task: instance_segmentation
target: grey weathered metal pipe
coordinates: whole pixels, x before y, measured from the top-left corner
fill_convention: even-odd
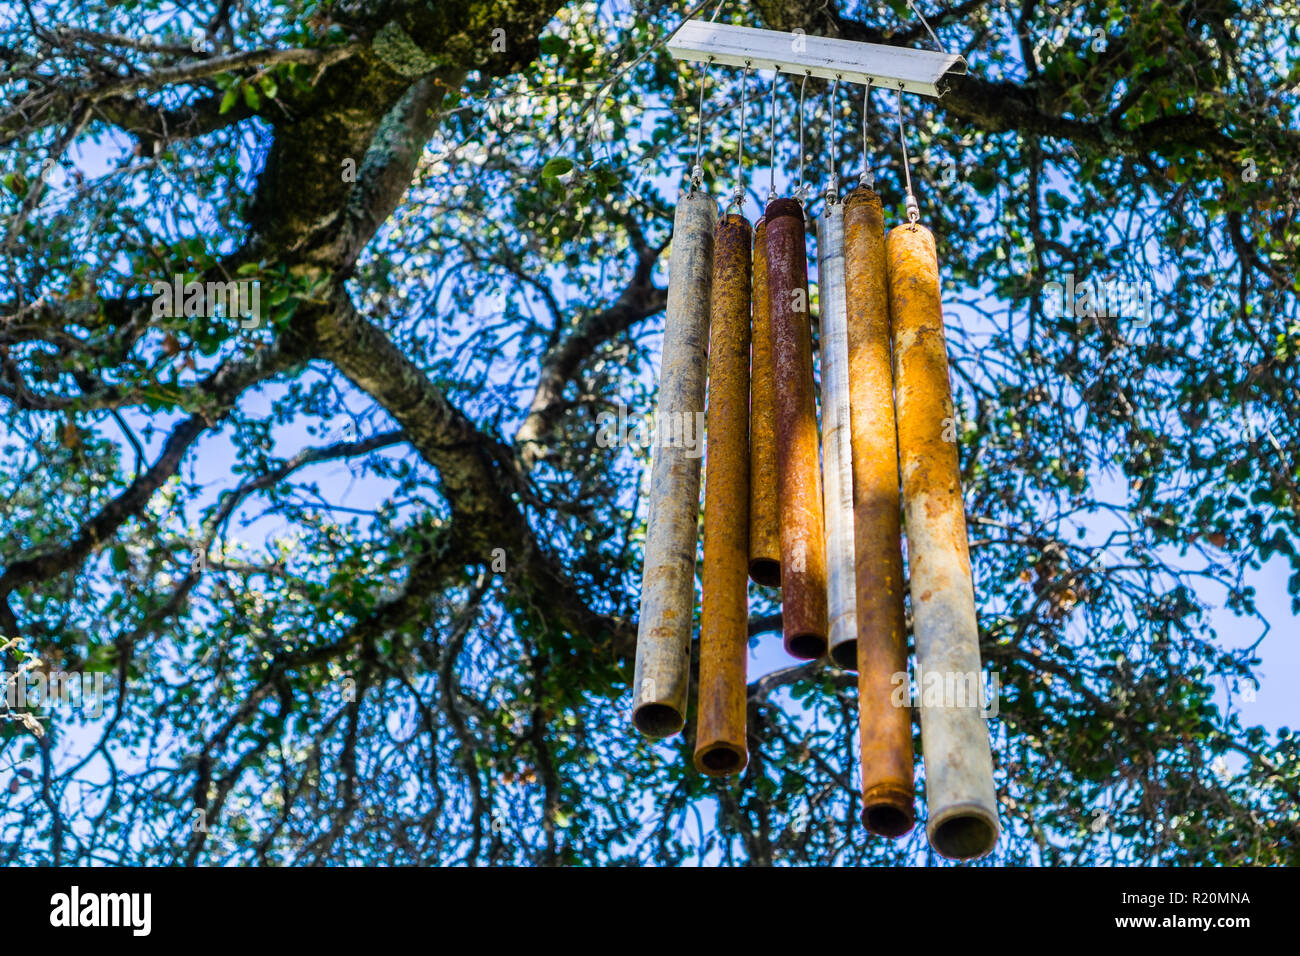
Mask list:
[[[689,434],[704,411],[710,299],[717,204],[706,192],[681,192],[675,214],[650,487],[634,686],[633,723],[645,735],[659,738],[677,733],[684,727],[689,685],[695,568],[698,539],[700,456],[683,441],[668,443],[665,436]]]
[[[844,207],[840,202],[827,200],[818,224],[818,288],[819,292],[822,418],[822,466],[826,543],[829,655],[840,667],[853,670],[857,669],[856,586],[854,560],[854,527],[846,285],[845,280]]]

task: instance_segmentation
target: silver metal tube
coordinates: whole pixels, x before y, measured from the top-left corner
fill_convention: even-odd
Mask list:
[[[852,459],[851,447],[847,312],[844,247],[844,205],[827,200],[818,225],[818,288],[819,292],[822,417],[822,456],[827,566],[829,655],[840,668],[857,670],[857,641]]]
[[[647,737],[665,737],[679,732],[684,726],[689,685],[695,570],[698,535],[701,437],[697,423],[703,421],[714,244],[717,204],[706,192],[681,191],[675,213],[651,477],[634,684],[633,723]],[[693,435],[694,445],[678,439]]]

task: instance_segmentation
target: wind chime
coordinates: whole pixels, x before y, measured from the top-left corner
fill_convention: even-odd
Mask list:
[[[716,202],[704,189],[702,162],[703,84],[694,168],[676,206],[656,423],[706,418],[704,541],[695,766],[714,777],[739,773],[747,766],[746,703],[749,580],[781,591],[784,648],[797,659],[823,658],[858,673],[864,827],[894,839],[914,825],[911,707],[896,704],[897,674],[908,674],[900,519],[905,517],[915,651],[920,672],[965,677],[980,674],[978,635],[957,451],[943,435],[953,415],[935,243],[912,192],[901,113],[902,92],[938,96],[944,75],[966,71],[960,56],[689,20],[667,44],[676,58],[715,65],[744,66],[736,189],[720,222]],[[657,442],[653,458],[634,689],[633,723],[647,737],[670,737],[686,726],[701,461],[681,443]],[[998,824],[988,734],[977,700],[936,704],[919,700],[928,807],[927,837],[938,853],[957,860],[984,856],[997,842]],[[803,139],[804,88],[810,76],[830,80],[832,107],[841,82],[863,84],[863,170],[857,186],[841,201],[835,164],[833,107],[831,171],[817,227],[822,427],[819,443],[808,290]],[[908,220],[885,233],[883,207],[867,162],[867,101],[872,85],[897,89]],[[745,92],[750,70],[773,70],[770,141],[772,178],[766,207],[753,229],[743,214]],[[800,75],[798,186],[788,198],[775,192],[776,83],[781,72]]]

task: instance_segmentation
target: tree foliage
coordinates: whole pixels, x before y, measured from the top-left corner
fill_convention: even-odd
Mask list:
[[[895,844],[868,837],[858,822],[854,676],[817,662],[778,669],[750,683],[751,762],[742,779],[710,782],[689,767],[693,731],[655,746],[627,724],[648,451],[600,441],[602,413],[651,411],[674,195],[693,159],[701,70],[675,64],[661,45],[687,4],[529,0],[76,3],[0,2],[0,242],[0,630],[6,671],[105,673],[103,717],[53,707],[0,724],[5,859],[25,863],[881,863],[931,860],[921,828]],[[1300,754],[1295,736],[1247,724],[1236,701],[1253,683],[1258,651],[1214,632],[1206,604],[1215,593],[1258,631],[1249,571],[1270,558],[1291,561],[1300,591],[1299,8],[1295,2],[937,2],[918,4],[942,42],[972,65],[942,99],[902,102],[920,207],[939,238],[984,662],[1002,678],[1000,716],[990,723],[1005,834],[990,863],[1297,863]],[[804,104],[809,181],[823,184],[831,152],[844,177],[862,169],[861,126],[893,222],[904,195],[893,94],[829,93],[815,80]],[[719,8],[726,21],[918,47],[931,41],[905,0],[737,0]],[[743,72],[710,70],[703,128],[706,181],[719,196],[734,184]],[[1067,278],[1149,283],[1151,316],[1070,315],[1043,290]],[[153,283],[257,281],[258,322],[206,308],[159,315]],[[749,76],[744,144],[752,214],[767,185],[767,84]],[[797,83],[778,87],[777,183],[797,166]],[[771,642],[780,623],[772,593],[752,589],[752,642]]]

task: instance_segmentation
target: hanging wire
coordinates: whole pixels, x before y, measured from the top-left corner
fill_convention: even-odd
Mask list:
[[[839,198],[839,184],[837,168],[836,112],[835,108],[837,91],[842,76],[837,73],[831,90],[828,117],[830,128],[830,139],[831,145],[829,182],[826,194],[826,203],[831,204],[837,202]]]
[[[935,45],[941,52],[944,52],[944,48],[931,28],[923,14],[916,6],[913,0],[907,0],[907,5],[910,10],[918,16]]]
[[[778,64],[774,73],[769,109],[770,115],[770,129],[769,133],[770,153],[769,167],[770,171],[769,191],[767,201],[771,202],[776,197],[775,184],[775,148],[776,102],[777,84],[780,73]]]
[[[903,155],[903,168],[905,176],[906,188],[905,206],[909,222],[916,223],[919,219],[919,207],[913,193],[910,175],[910,168],[904,132],[902,109],[902,91],[901,88],[898,92],[898,117],[899,137]]]
[[[740,130],[738,142],[736,181],[732,203],[735,207],[737,212],[742,212],[745,195],[745,186],[743,168],[743,162],[745,135],[747,80],[751,67],[751,61],[746,61],[744,73],[742,77]]]
[[[696,155],[695,164],[691,173],[691,193],[702,187],[703,174],[702,163],[702,135],[704,116],[703,108],[709,73],[709,69],[715,57],[709,56],[701,83],[699,110],[697,126]]]
[[[869,81],[864,88],[862,112],[862,155],[863,169],[859,177],[859,185],[864,188],[874,189],[875,175],[869,161],[868,138],[868,126],[869,96],[871,88]]]
[[[637,57],[623,66],[611,77],[602,84],[592,99],[592,119],[589,125],[581,148],[586,149],[597,129],[600,112],[600,104],[605,93],[614,86],[617,81],[666,44],[698,13],[706,7],[710,0],[702,0],[689,10],[670,32],[655,43],[641,52]],[[570,135],[577,136],[577,124]],[[567,135],[562,142],[567,142]]]
[[[800,87],[799,114],[799,168],[798,185],[795,192],[795,198],[802,204],[806,199],[807,187],[804,181],[804,167],[805,163],[804,148],[804,96],[806,81],[811,72],[805,71]]]

